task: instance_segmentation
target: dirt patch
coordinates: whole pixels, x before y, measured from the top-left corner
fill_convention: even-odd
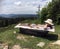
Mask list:
[[[60,40],[58,40],[54,42],[48,44],[45,49],[60,49]]]
[[[25,41],[27,41],[26,37],[22,35],[18,35],[17,38],[17,39]]]
[[[42,47],[46,46],[45,45],[45,42],[39,42],[37,45],[37,46]]]
[[[7,43],[1,43],[0,45],[0,49],[8,49],[9,47]]]
[[[22,48],[25,49],[32,49],[30,48]]]
[[[15,45],[11,48],[14,49],[22,49],[20,45]]]
[[[56,41],[50,44],[54,45],[59,45],[60,47],[60,40],[58,40]]]

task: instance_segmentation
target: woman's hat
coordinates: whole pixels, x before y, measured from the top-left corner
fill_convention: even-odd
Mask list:
[[[45,23],[49,23],[47,24],[53,25],[53,23],[51,19],[47,19],[45,22]]]

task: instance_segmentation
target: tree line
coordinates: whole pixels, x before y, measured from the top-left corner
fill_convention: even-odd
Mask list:
[[[17,24],[25,20],[33,20],[37,18],[38,17],[23,17],[19,18],[0,18],[0,27],[3,27],[14,24]]]

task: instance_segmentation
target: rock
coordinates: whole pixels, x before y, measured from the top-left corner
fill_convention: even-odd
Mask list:
[[[56,45],[60,45],[60,40],[58,40],[52,43],[50,44]]]
[[[31,36],[33,38],[36,36]]]
[[[25,49],[31,49],[29,48],[22,48]]]
[[[23,35],[19,35],[18,34],[17,39],[22,40],[27,42],[26,36],[25,38]]]
[[[46,44],[43,42],[41,42],[37,44],[37,46],[42,47]]]
[[[0,49],[2,49],[4,47],[1,43],[0,45]]]
[[[8,49],[8,47],[9,47],[7,43],[3,43],[1,44],[0,45],[0,49]]]
[[[20,45],[15,45],[11,48],[14,49],[22,49]]]
[[[3,49],[8,49],[8,45],[5,45]]]
[[[16,34],[16,31],[12,32],[15,34]]]

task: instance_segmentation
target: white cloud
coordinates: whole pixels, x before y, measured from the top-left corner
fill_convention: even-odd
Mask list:
[[[23,5],[21,6],[17,6],[20,7],[24,7],[22,6],[26,7],[24,6],[29,7],[37,7],[39,4],[41,7],[41,8],[48,4],[48,2],[52,1],[51,0],[47,0],[43,1],[41,0],[36,1],[26,2],[17,1],[19,2],[14,2],[14,4],[19,5]]]
[[[36,13],[37,10],[38,10],[38,7],[40,5],[41,6],[40,9],[42,9],[45,6],[46,6],[49,1],[51,1],[51,0],[44,0],[44,1],[43,0],[37,0],[38,1],[34,0],[32,1],[32,0],[30,0],[26,2],[25,0],[23,0],[21,1],[21,0],[11,0],[11,1],[13,4],[8,5],[8,3],[6,3],[7,5],[5,5],[2,7],[2,12],[0,12],[0,13],[20,13],[21,14],[21,13]],[[10,3],[10,2],[9,3]]]
[[[15,5],[21,5],[22,4],[21,1],[17,1],[19,2],[14,2]]]

